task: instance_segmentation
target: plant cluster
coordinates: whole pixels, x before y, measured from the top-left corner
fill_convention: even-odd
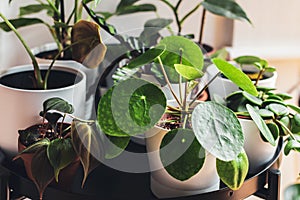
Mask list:
[[[54,180],[59,183],[59,176],[61,171],[79,159],[84,169],[84,175],[82,185],[83,186],[88,175],[99,163],[91,154],[91,147],[94,153],[100,151],[100,147],[97,143],[97,133],[94,121],[88,121],[80,119],[72,115],[74,110],[72,105],[60,98],[56,97],[46,100],[43,104],[43,110],[40,114],[43,118],[43,123],[29,127],[24,130],[19,130],[19,140],[22,145],[24,145],[24,150],[13,159],[23,158],[28,159],[27,155],[32,153],[31,167],[27,173],[32,175],[32,178],[39,191],[41,199],[46,187]],[[65,122],[66,117],[70,117],[74,120],[70,123]]]
[[[205,152],[203,157],[199,158],[199,153],[206,151],[217,158],[217,167],[220,178],[232,189],[238,189],[243,182],[248,170],[248,164],[247,157],[243,149],[244,138],[240,124],[236,116],[231,110],[220,104],[215,102],[206,102],[200,103],[196,102],[201,93],[206,89],[207,85],[197,94],[193,100],[188,101],[187,96],[197,84],[197,80],[203,76],[203,55],[200,47],[190,40],[181,36],[171,36],[163,38],[155,47],[149,49],[143,54],[129,62],[126,68],[133,69],[138,68],[150,63],[155,64],[162,74],[166,82],[169,87],[178,106],[168,105],[164,94],[156,84],[140,79],[132,77],[117,83],[104,94],[99,102],[98,111],[98,121],[102,129],[107,135],[120,138],[127,143],[122,143],[124,148],[126,147],[130,137],[144,132],[154,127],[165,113],[175,117],[170,120],[178,120],[179,127],[171,130],[166,135],[163,139],[161,146],[160,156],[165,168],[170,175],[179,180],[183,181],[188,179],[200,171],[205,159]],[[220,59],[212,60],[222,73],[239,86],[254,95],[258,94],[250,79],[243,73],[232,65]],[[187,150],[174,162],[170,163],[170,152],[182,152],[182,148]],[[170,83],[170,78],[179,83],[180,91],[179,97],[176,95]],[[166,150],[165,148],[173,138],[177,140],[178,145]],[[229,173],[235,174],[230,178],[226,175]],[[218,131],[213,127],[218,126]]]
[[[289,154],[291,150],[299,151],[300,143],[299,137],[300,129],[300,108],[294,105],[285,102],[285,100],[288,100],[292,98],[290,95],[283,93],[274,93],[275,88],[270,88],[257,86],[258,95],[254,96],[244,91],[238,91],[231,94],[226,98],[226,105],[231,109],[236,112],[237,115],[242,118],[251,119],[254,121],[260,131],[262,139],[267,142],[268,142],[274,146],[276,145],[276,141],[280,135],[286,137],[286,144],[284,150],[285,155]]]
[[[5,21],[0,23],[0,27],[5,31],[13,31],[21,42],[29,56],[32,62],[34,70],[34,86],[39,89],[47,89],[47,81],[55,61],[61,57],[65,53],[71,50],[73,59],[91,68],[96,67],[101,63],[104,58],[106,50],[106,46],[102,42],[100,34],[100,28],[96,23],[83,20],[79,20],[79,16],[77,16],[78,8],[78,1],[74,1],[74,8],[67,21],[65,21],[64,8],[64,0],[59,1],[47,1],[47,4],[38,1],[38,3],[20,8],[20,18],[8,20],[1,12],[0,17]],[[58,53],[54,56],[45,76],[45,77],[42,76],[40,67],[36,59],[28,45],[17,30],[19,28],[30,25],[36,24],[39,23],[46,24],[58,45]],[[54,25],[51,26],[40,19],[36,18],[24,18],[21,16],[39,12],[46,10],[48,15],[52,16]],[[69,25],[70,21],[73,16],[75,24]],[[61,8],[61,12],[59,12],[59,8]]]

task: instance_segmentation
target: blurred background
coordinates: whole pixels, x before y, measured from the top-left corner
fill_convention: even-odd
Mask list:
[[[299,10],[300,4],[300,0],[291,0],[287,1],[281,0],[253,0],[249,1],[243,0],[238,0],[238,2],[246,12],[248,16],[252,21],[252,25],[245,22],[230,20],[207,13],[203,42],[210,45],[215,49],[225,47],[229,50],[231,58],[242,55],[249,54],[261,57],[269,61],[269,64],[275,66],[279,74],[277,84],[278,90],[292,94],[295,98],[293,103],[298,103],[299,89],[298,85],[300,72],[300,14]],[[142,3],[152,3],[156,5],[158,10],[156,14],[152,12],[113,17],[109,19],[109,23],[113,24],[117,29],[120,34],[128,32],[133,33],[139,33],[147,19],[158,17],[172,18],[173,16],[170,9],[164,4],[155,0],[146,0]],[[13,33],[7,33],[0,30],[0,70],[4,70],[13,66],[30,63],[30,61],[24,49]],[[33,26],[19,29],[21,33],[31,48],[44,44],[47,42],[52,42],[52,38],[44,25],[35,25]],[[295,182],[300,170],[300,160],[298,155],[294,154],[287,158],[283,156],[283,163],[281,168],[282,176],[282,190],[288,185]],[[194,34],[197,39],[199,34],[202,9],[198,9],[184,24],[182,34]],[[28,5],[30,1],[35,2],[34,0],[26,0],[26,2],[19,0],[14,0],[9,6],[8,1],[0,0],[0,11],[9,18],[17,16],[20,6]],[[114,10],[119,1],[104,0],[93,10],[110,11]],[[198,3],[198,1],[186,1],[180,10],[180,14],[184,13],[190,8]],[[105,43],[111,43],[111,37],[103,32],[102,36]],[[171,25],[176,33],[176,26]],[[44,13],[37,14],[43,17]],[[256,199],[254,196],[248,199]]]

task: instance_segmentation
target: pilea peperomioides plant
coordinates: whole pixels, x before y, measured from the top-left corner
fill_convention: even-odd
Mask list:
[[[199,157],[199,153],[208,152],[217,158],[216,166],[221,180],[233,189],[238,189],[242,184],[246,176],[248,169],[248,164],[247,157],[243,149],[244,138],[241,127],[236,116],[231,110],[220,104],[215,102],[197,102],[199,95],[208,87],[206,86],[197,94],[193,100],[188,101],[187,96],[195,86],[198,79],[204,75],[203,68],[203,55],[200,47],[190,40],[181,36],[170,36],[164,38],[154,47],[148,50],[140,56],[132,60],[126,67],[132,69],[140,67],[150,63],[155,64],[161,72],[171,91],[173,90],[169,78],[171,74],[175,80],[185,85],[179,84],[181,93],[178,97],[173,91],[174,98],[178,106],[169,105],[164,94],[156,84],[144,80],[131,77],[123,81],[117,83],[104,94],[101,99],[98,106],[98,121],[103,131],[108,135],[120,138],[128,142],[130,137],[142,133],[156,126],[160,126],[163,122],[175,124],[175,127],[170,126],[169,131],[163,139],[160,145],[161,147],[160,158],[165,168],[170,175],[179,180],[183,181],[189,179],[201,170],[205,157]],[[257,96],[257,91],[247,76],[241,71],[225,61],[218,59],[214,59],[213,61],[222,73],[240,87],[252,94]],[[170,154],[177,154],[180,158],[173,162],[169,160]],[[171,149],[163,148],[175,140],[176,145]],[[108,159],[116,156],[121,153],[121,150],[112,155],[105,155]],[[123,142],[123,149],[128,145]],[[185,153],[181,149],[186,149]],[[228,176],[229,172],[233,176]],[[212,79],[208,84],[214,80]]]
[[[24,130],[19,130],[19,150],[22,152],[13,159],[23,158],[27,174],[34,182],[40,193],[40,199],[42,199],[44,190],[54,179],[58,183],[67,181],[62,179],[67,178],[72,180],[72,177],[77,169],[75,164],[82,163],[84,174],[82,184],[82,188],[88,175],[93,169],[97,167],[99,163],[91,153],[91,148],[98,156],[100,153],[100,147],[95,121],[86,121],[72,116],[73,111],[73,106],[61,98],[55,97],[47,100],[43,103],[43,110],[40,114],[43,118],[43,122],[29,127]],[[60,175],[67,167],[67,171],[71,171],[72,167],[76,170],[70,175],[71,177],[61,176]],[[74,118],[71,123],[65,122],[66,117]],[[69,185],[62,185],[65,187],[69,187]],[[27,167],[25,163],[29,163]]]
[[[226,99],[226,105],[231,109],[236,112],[239,117],[247,119],[252,119],[257,126],[261,134],[262,139],[267,142],[268,142],[274,146],[276,145],[275,141],[277,140],[279,136],[284,136],[286,139],[286,144],[284,150],[285,155],[289,154],[291,150],[299,151],[300,143],[299,137],[300,129],[300,108],[294,105],[285,102],[285,100],[288,100],[292,98],[290,95],[283,93],[274,93],[275,88],[270,88],[257,86],[258,95],[254,96],[244,91],[235,92],[229,95]]]

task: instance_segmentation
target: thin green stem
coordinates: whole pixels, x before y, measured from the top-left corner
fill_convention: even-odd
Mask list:
[[[181,108],[182,106],[182,104],[176,95],[172,87],[168,77],[164,68],[163,65],[162,61],[160,57],[158,57],[159,65],[163,73],[163,75],[171,92],[176,101]]]
[[[258,82],[260,78],[263,74],[265,71],[265,69],[261,69],[263,70],[260,70],[256,80],[255,85],[256,87],[258,84]]]
[[[286,127],[286,125],[279,120],[275,119],[275,121],[283,127],[288,133],[292,138],[293,140],[297,140],[294,135],[289,129],[290,128]]]
[[[11,30],[14,32],[24,47],[26,51],[30,57],[31,60],[34,68],[34,73],[36,82],[36,86],[39,88],[43,88],[43,82],[44,82],[42,78],[39,66],[36,59],[31,50],[24,40],[10,21],[1,13],[0,12],[0,16]]]
[[[220,70],[205,86],[198,92],[194,99],[190,102],[189,106],[193,106],[192,105],[201,95],[208,87],[221,73]]]
[[[183,23],[190,15],[192,15],[195,11],[199,10],[198,9],[201,5],[201,3],[199,3],[199,4],[195,6],[192,10],[185,15],[180,21],[181,27]]]

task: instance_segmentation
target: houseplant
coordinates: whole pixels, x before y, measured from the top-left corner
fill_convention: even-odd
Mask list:
[[[282,136],[286,138],[286,143],[284,148],[284,152],[287,156],[291,150],[299,151],[299,140],[297,135],[299,132],[299,112],[300,110],[297,106],[286,103],[284,101],[291,98],[289,95],[281,93],[274,93],[275,88],[270,88],[257,86],[258,94],[257,96],[250,95],[246,92],[242,91],[234,92],[226,98],[226,105],[231,109],[236,112],[242,125],[245,136],[245,145],[244,147],[249,159],[249,172],[254,173],[258,172],[263,167],[272,159],[276,149],[276,142],[279,136]]]
[[[75,114],[80,117],[84,117],[85,109],[81,106],[85,104],[85,96],[86,84],[86,77],[83,72],[73,69],[65,67],[54,66],[54,62],[59,55],[56,56],[49,65],[39,64],[26,43],[10,21],[5,18],[1,12],[0,16],[4,21],[8,28],[14,31],[14,32],[25,48],[32,61],[32,65],[24,66],[15,68],[11,68],[5,73],[1,75],[1,96],[3,97],[1,101],[1,110],[3,111],[1,115],[1,125],[2,129],[1,133],[1,147],[9,154],[15,154],[17,150],[17,130],[25,127],[34,122],[37,118],[36,114],[40,108],[39,108],[44,100],[53,96],[61,95],[73,104],[77,110]],[[88,58],[88,60],[94,60],[89,58],[89,52],[99,53],[100,57],[105,53],[105,49],[101,52],[93,52],[93,49],[99,45],[96,45],[102,42],[99,33],[99,28],[95,23],[84,21],[79,21],[73,28],[73,46],[77,46],[81,50],[78,55],[81,59]],[[65,72],[59,72],[62,67]],[[26,71],[24,76],[22,71]],[[64,82],[65,80],[69,80],[69,82]],[[67,73],[67,77],[63,76]],[[25,112],[20,112],[21,109]],[[70,45],[67,49],[72,47]],[[99,62],[98,57],[96,57]]]
[[[89,173],[98,166],[99,162],[91,155],[91,148],[93,148],[93,152],[100,152],[100,146],[98,142],[95,121],[88,121],[80,119],[72,115],[74,111],[73,106],[61,98],[55,97],[46,100],[43,104],[43,110],[39,113],[43,118],[42,123],[32,125],[24,130],[19,130],[19,138],[18,143],[20,154],[13,159],[21,158],[24,162],[25,167],[28,177],[33,180],[39,192],[40,199],[42,199],[45,188],[54,180],[61,187],[68,188],[72,182],[72,178],[81,162],[84,172],[82,186],[83,186]],[[67,116],[72,118],[71,124],[66,122]]]
[[[249,77],[253,82],[256,85],[273,88],[276,87],[277,76],[276,67],[270,66],[266,60],[255,56],[249,55],[239,56],[239,57],[235,58],[230,62],[249,76]],[[224,98],[233,92],[239,90],[237,86],[225,77],[219,76],[216,81],[212,83],[208,89],[213,94],[212,99],[215,100],[215,98]],[[219,71],[214,65],[210,65],[207,70],[210,77],[212,77]]]
[[[196,107],[195,102],[203,90],[196,96],[194,100],[188,102],[186,98],[188,94],[195,85],[195,79],[202,77],[203,59],[203,55],[201,49],[192,41],[181,36],[169,36],[161,40],[157,46],[148,50],[140,56],[132,60],[126,67],[130,69],[140,67],[150,63],[158,64],[169,87],[170,83],[167,72],[171,68],[175,69],[178,74],[179,82],[183,82],[185,87],[181,89],[183,95],[177,96],[173,91],[174,98],[179,107],[167,105],[166,98],[157,85],[141,79],[129,78],[119,82],[107,91],[101,99],[98,106],[98,121],[103,131],[108,135],[118,137],[125,142],[122,148],[126,147],[130,137],[141,133],[147,131],[158,128],[157,122],[164,116],[168,115],[172,116],[170,120],[175,122],[176,126],[169,129],[170,131],[163,136],[163,143],[161,140],[155,145],[161,148],[154,152],[147,152],[150,154],[155,154],[160,158],[159,162],[163,163],[161,168],[157,168],[152,170],[165,170],[174,179],[183,183],[191,178],[200,171],[204,161],[205,151],[209,153],[217,158],[217,167],[211,166],[215,175],[218,171],[220,177],[227,185],[233,189],[238,189],[241,185],[247,173],[248,166],[246,157],[243,151],[243,136],[240,125],[235,115],[232,111],[217,103],[213,102],[209,102],[199,103]],[[219,59],[212,60],[225,75],[246,90],[255,95],[257,92],[249,78],[233,66],[224,61]],[[177,144],[163,154],[165,147],[171,142],[173,138],[180,138]],[[194,185],[194,192],[203,189]],[[147,136],[147,141],[156,136]],[[120,147],[116,154],[120,154]],[[164,197],[159,194],[155,193],[159,197]],[[107,157],[115,157],[112,155],[107,155]],[[175,158],[170,154],[176,154]],[[204,157],[197,157],[202,154]],[[166,188],[171,187],[166,184]],[[177,188],[178,191],[183,190]],[[182,196],[183,193],[177,195]],[[226,176],[230,174],[233,176]]]

